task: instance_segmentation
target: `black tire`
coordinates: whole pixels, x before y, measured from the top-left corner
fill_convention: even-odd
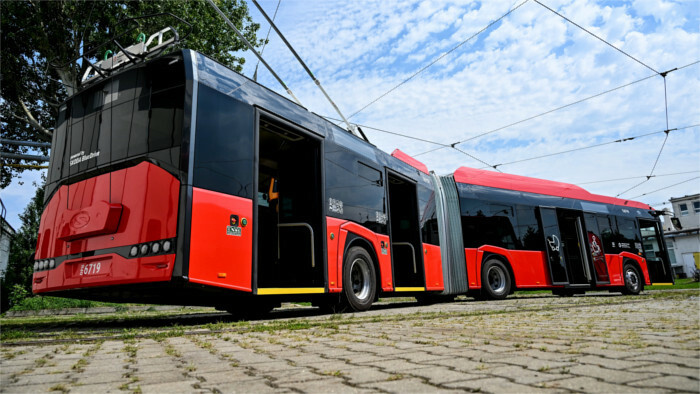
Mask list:
[[[364,311],[370,308],[375,298],[377,290],[376,281],[376,275],[373,262],[370,256],[364,248],[360,247],[352,247],[348,251],[343,264],[343,302],[351,311]]]
[[[484,263],[481,274],[482,282],[482,295],[490,299],[505,299],[511,291],[511,278],[509,272],[504,263],[496,259],[489,259]]]
[[[643,287],[643,280],[641,275],[636,267],[632,263],[628,263],[623,266],[623,275],[624,283],[623,294],[632,295],[638,295],[642,291]]]

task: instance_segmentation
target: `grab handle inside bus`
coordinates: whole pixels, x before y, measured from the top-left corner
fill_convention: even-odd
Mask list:
[[[301,227],[309,229],[310,235],[311,261],[312,268],[315,268],[314,245],[314,232],[312,226],[307,223],[280,223],[277,227]],[[278,244],[278,259],[280,256],[280,249]]]
[[[411,255],[413,260],[413,263],[414,273],[417,273],[417,265],[415,255],[415,250],[413,245],[407,242],[395,242],[391,244],[394,246],[406,246],[410,247],[411,251]]]

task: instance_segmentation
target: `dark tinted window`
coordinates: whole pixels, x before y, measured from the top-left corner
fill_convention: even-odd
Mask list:
[[[608,253],[618,253],[618,250],[615,238],[615,232],[613,228],[611,220],[608,216],[601,215],[597,215],[597,220],[598,228],[600,232],[600,236],[603,242],[603,249]]]
[[[517,239],[515,235],[513,219],[514,219],[514,210],[512,206],[501,204],[489,203],[480,200],[464,199],[460,199],[460,204],[462,215],[462,222],[464,242],[465,247],[470,248],[477,248],[484,245],[490,245],[510,249],[514,249],[518,248]]]
[[[630,252],[636,254],[641,252],[642,247],[639,232],[636,224],[636,220],[632,219],[624,219],[619,217],[617,218],[618,232],[618,246],[620,250]]]
[[[388,218],[385,205],[385,191],[382,174],[379,170],[367,164],[359,162],[357,155],[333,143],[326,142],[326,182],[327,214],[331,216],[351,220],[361,224],[374,232],[386,234]]]
[[[435,196],[433,189],[419,184],[417,187],[419,202],[421,234],[422,240],[425,243],[440,246],[439,238],[436,207]]]
[[[252,107],[235,100],[204,85],[199,85],[194,165],[194,186],[215,191],[247,198],[253,198],[254,125],[254,111]]]
[[[49,172],[49,185],[69,176],[91,177],[90,170],[135,158],[151,157],[171,172],[179,166],[179,147],[181,143],[185,96],[184,84],[185,80],[183,61],[176,57],[165,57],[143,66],[127,70],[106,81],[100,82],[71,98],[60,112],[52,148],[52,160]],[[151,97],[150,84],[156,84],[161,92]],[[47,192],[47,199],[55,188]],[[156,79],[151,81],[149,75]]]
[[[517,234],[523,249],[535,251],[544,251],[544,241],[538,221],[536,207],[521,205],[516,205],[517,225]]]

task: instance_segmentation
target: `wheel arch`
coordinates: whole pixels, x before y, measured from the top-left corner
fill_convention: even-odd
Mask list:
[[[511,264],[507,257],[501,254],[496,253],[492,252],[485,252],[481,260],[480,265],[480,272],[483,271],[484,264],[490,259],[494,259],[498,260],[504,264],[507,270],[511,280],[511,285],[510,294],[514,293],[517,287],[514,272],[512,268]],[[482,290],[484,285],[482,282]]]
[[[369,255],[372,261],[372,264],[375,271],[375,282],[376,288],[375,301],[379,298],[379,294],[381,291],[381,270],[380,272],[378,257],[370,241],[363,237],[352,232],[348,232],[344,248],[342,262],[344,263],[349,249],[356,246],[363,248]]]
[[[639,276],[640,286],[640,292],[644,290],[645,284],[645,277],[644,272],[641,267],[638,261],[634,259],[625,256],[622,260],[622,271],[623,279],[622,277],[623,287],[625,286],[624,267],[628,264],[632,266],[636,269]]]

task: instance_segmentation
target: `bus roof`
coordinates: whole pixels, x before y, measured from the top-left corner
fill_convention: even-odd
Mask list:
[[[511,190],[589,201],[628,207],[638,208],[646,210],[654,210],[648,205],[640,202],[593,194],[576,185],[565,183],[529,177],[464,167],[461,167],[454,172],[455,181],[459,183],[476,185]]]

